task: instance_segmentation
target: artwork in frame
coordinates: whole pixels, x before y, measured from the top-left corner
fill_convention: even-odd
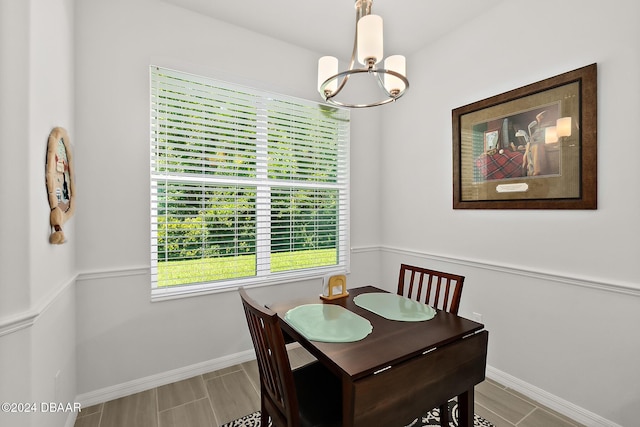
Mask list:
[[[453,144],[453,209],[597,209],[597,63],[575,70],[452,110]]]

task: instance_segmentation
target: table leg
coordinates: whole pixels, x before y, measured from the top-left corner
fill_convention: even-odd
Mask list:
[[[352,427],[354,424],[354,415],[355,411],[354,406],[354,402],[355,398],[354,393],[354,386],[352,382],[349,377],[345,374],[342,378],[342,404],[343,420],[342,427]]]
[[[471,387],[470,389],[458,396],[459,427],[473,427],[474,409],[474,387]]]
[[[448,401],[447,403],[440,405],[439,409],[440,415],[440,426],[443,427],[448,427],[450,422],[449,418]]]

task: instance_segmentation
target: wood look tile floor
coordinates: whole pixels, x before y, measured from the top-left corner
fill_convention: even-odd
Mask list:
[[[251,361],[234,366],[89,407],[82,410],[76,419],[75,427],[216,427],[260,409],[259,388],[259,376],[256,361]],[[582,427],[582,425],[546,408],[508,388],[490,380],[487,380],[475,387],[475,412],[499,427]],[[303,365],[314,359],[304,349],[294,346],[289,349],[291,364],[295,367]]]

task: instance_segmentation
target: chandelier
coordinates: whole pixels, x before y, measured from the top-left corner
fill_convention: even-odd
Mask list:
[[[355,0],[356,18],[356,30],[353,49],[348,69],[339,73],[338,58],[331,56],[322,56],[318,62],[318,90],[325,101],[331,104],[345,107],[356,108],[372,107],[389,103],[401,97],[409,86],[406,76],[406,61],[404,56],[400,55],[390,56],[379,65],[383,58],[383,25],[381,16],[371,14],[371,7],[374,0]],[[356,79],[356,75],[372,77],[376,82],[379,94],[372,100],[361,103],[335,99],[343,89],[350,78]],[[363,68],[356,68],[356,56],[359,63],[363,65]]]

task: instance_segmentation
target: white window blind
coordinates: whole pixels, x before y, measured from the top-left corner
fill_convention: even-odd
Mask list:
[[[196,292],[300,276],[321,275],[336,269],[345,270],[348,266],[348,241],[349,111],[289,97],[152,66],[150,70],[151,84],[151,273],[153,294],[157,296]]]

